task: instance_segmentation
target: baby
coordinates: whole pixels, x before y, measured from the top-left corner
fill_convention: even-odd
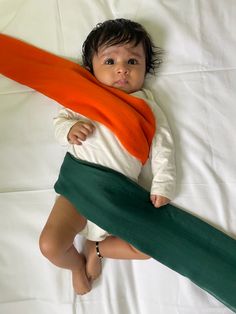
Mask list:
[[[157,128],[152,143],[149,157],[153,175],[150,197],[151,201],[156,208],[168,204],[174,196],[175,186],[175,168],[173,143],[170,130],[166,119],[160,108],[156,104],[150,91],[143,88],[146,74],[154,70],[158,65],[157,53],[150,37],[143,27],[138,23],[124,19],[109,20],[97,25],[88,36],[83,46],[83,64],[94,76],[99,82],[145,100],[155,115]],[[81,215],[71,202],[59,194],[40,238],[40,247],[43,254],[53,263],[58,266],[72,271],[73,286],[77,294],[84,294],[90,291],[92,286],[92,281],[98,277],[101,271],[101,257],[120,259],[145,259],[150,258],[125,241],[111,235]],[[54,121],[56,138],[63,145],[68,145],[68,152],[76,158],[114,169],[137,183],[142,167],[142,163],[124,148],[115,134],[103,124],[93,121],[69,109],[62,109]],[[79,253],[73,246],[73,240],[78,233],[84,235],[87,239],[83,253]],[[124,124],[128,122],[124,118]]]

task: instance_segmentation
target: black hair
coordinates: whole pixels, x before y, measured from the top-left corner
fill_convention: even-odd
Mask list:
[[[83,66],[89,69],[93,73],[92,61],[94,54],[96,54],[101,46],[110,46],[129,43],[134,41],[134,46],[136,46],[141,42],[143,45],[146,57],[146,73],[154,73],[158,69],[162,62],[163,49],[155,46],[150,36],[141,24],[130,20],[121,18],[121,19],[106,20],[105,22],[97,24],[92,30],[87,37],[82,47],[82,58]]]

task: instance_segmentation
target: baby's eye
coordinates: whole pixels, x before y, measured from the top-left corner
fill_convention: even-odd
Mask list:
[[[138,63],[138,61],[137,60],[132,58],[133,59],[129,59],[128,62],[128,64],[134,65]]]
[[[114,64],[114,60],[112,58],[108,58],[110,59],[105,60],[105,64],[110,65]]]

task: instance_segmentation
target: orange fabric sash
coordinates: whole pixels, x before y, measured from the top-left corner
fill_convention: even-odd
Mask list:
[[[6,35],[0,34],[0,73],[9,78],[34,89],[39,92],[55,100],[64,106],[87,117],[92,120],[102,123],[114,133],[128,152],[138,159],[144,164],[148,157],[150,147],[155,130],[155,120],[151,110],[144,100],[140,99],[114,88],[106,86],[98,82],[92,74],[78,64],[70,61]]]

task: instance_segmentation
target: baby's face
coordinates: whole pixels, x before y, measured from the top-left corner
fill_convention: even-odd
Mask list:
[[[136,46],[134,46],[132,42],[127,44],[110,46],[111,47],[104,46],[99,49],[97,54],[95,54],[92,61],[93,65],[93,69],[94,75],[97,79],[97,80],[106,85],[120,89],[127,93],[132,93],[141,89],[144,83],[145,76],[146,72],[146,61],[144,49],[141,43]]]

